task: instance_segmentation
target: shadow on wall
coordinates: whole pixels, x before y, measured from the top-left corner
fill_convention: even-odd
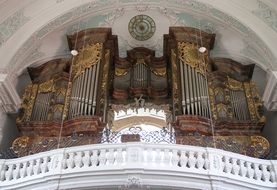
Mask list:
[[[16,126],[16,114],[12,114],[0,113],[0,150],[4,150],[9,148],[10,147],[11,147],[13,140],[19,136],[19,134],[18,130]]]

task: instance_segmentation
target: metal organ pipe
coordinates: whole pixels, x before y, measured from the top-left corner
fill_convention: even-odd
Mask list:
[[[182,98],[182,104],[183,114],[186,114],[186,99],[185,92],[184,77],[184,71],[183,66],[184,68],[182,61],[180,65],[181,75],[181,84]]]
[[[187,108],[187,114],[190,114],[190,102],[189,93],[189,89],[188,74],[188,65],[186,64],[184,64],[184,68],[185,84],[185,97]]]
[[[197,115],[210,118],[209,110],[208,97],[208,91],[207,80],[205,76],[194,68],[187,64],[181,60],[179,66],[180,64],[180,74],[181,78],[180,81],[181,85],[182,105],[183,114],[193,115]]]
[[[96,104],[97,96],[97,90],[98,84],[97,86],[98,82],[99,74],[100,66],[100,62],[99,62],[97,63],[96,64],[96,68],[97,66],[96,73],[96,80],[93,82],[95,83],[94,87],[94,91],[93,94],[94,92],[93,101],[93,106],[92,115],[95,115]]]
[[[198,107],[197,103],[198,105],[197,99],[196,86],[196,82],[195,78],[196,72],[194,68],[191,68],[192,72],[192,80],[193,94],[194,101],[195,115],[199,115],[198,112]]]
[[[94,65],[90,68],[91,70],[91,76],[90,81],[91,81],[90,85],[89,100],[89,115],[92,115],[92,109],[94,89],[95,82],[96,70],[96,65]]]

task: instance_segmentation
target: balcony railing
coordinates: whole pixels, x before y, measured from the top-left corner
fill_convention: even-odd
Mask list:
[[[123,144],[103,144],[80,146],[54,150],[20,158],[5,160],[0,160],[0,189],[41,189],[91,189],[100,187],[106,189],[145,189],[153,187],[162,189],[163,188],[186,189],[184,188],[207,189],[277,189],[277,161],[257,159],[217,149],[181,145],[132,143],[125,143]]]

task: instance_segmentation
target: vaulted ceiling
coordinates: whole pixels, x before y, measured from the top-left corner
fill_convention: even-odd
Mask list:
[[[162,56],[163,38],[163,34],[168,33],[169,26],[187,26],[199,28],[205,31],[216,33],[216,40],[214,49],[211,53],[213,57],[227,57],[246,64],[254,62],[266,71],[277,69],[277,22],[277,3],[273,0],[169,0],[62,0],[0,0],[0,54],[1,60],[0,67],[0,71],[13,74],[16,76],[20,74],[30,65],[38,65],[54,58],[65,57],[71,56],[67,45],[66,36],[82,29],[94,27],[111,27],[115,35],[118,35],[120,54],[123,58],[126,54],[126,50],[139,46],[147,47],[155,50],[157,56]],[[156,30],[153,36],[149,40],[143,41],[135,40],[130,34],[128,30],[128,24],[131,18],[140,14],[148,15],[153,19],[156,25]]]

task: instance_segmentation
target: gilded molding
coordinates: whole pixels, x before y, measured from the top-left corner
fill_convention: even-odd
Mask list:
[[[53,91],[54,84],[54,80],[52,79],[50,80],[49,80],[40,84],[39,83],[38,89],[38,93],[48,93]]]
[[[246,82],[245,81],[244,85],[246,97],[248,105],[248,107],[251,119],[254,120],[258,119],[257,118],[256,115],[256,107],[253,100],[252,96],[251,87],[250,83]]]
[[[166,67],[161,67],[163,68],[151,68],[151,70],[156,76],[165,77],[166,77],[167,71]]]
[[[35,102],[35,100],[37,93],[38,89],[38,85],[36,84],[31,84],[26,87],[22,100],[21,108],[23,112],[23,115],[18,117],[16,120],[17,123],[20,124],[23,122],[27,121],[31,121],[30,120],[32,114],[32,110]]]
[[[115,68],[115,76],[119,76],[118,77],[127,75],[129,71],[129,69],[117,68]]]
[[[209,94],[210,106],[212,114],[212,118],[215,120],[219,119],[218,118],[217,108],[215,102],[215,92],[213,87],[212,89],[212,84],[213,83],[209,82],[208,89]]]
[[[65,102],[63,106],[64,106],[63,108],[63,112],[62,119],[65,120],[67,118],[69,110],[70,102],[72,87],[72,82],[69,82],[68,85],[68,87],[66,91]]]
[[[22,136],[17,138],[13,141],[12,146],[12,148],[16,154],[17,153],[21,150],[19,149],[26,148],[28,144],[30,139],[29,138],[28,136]]]
[[[265,150],[269,150],[270,146],[270,144],[267,139],[261,136],[252,136],[250,137],[251,139],[251,146],[256,147],[261,147],[261,149],[256,149],[258,150],[254,152],[254,157],[259,157],[263,151],[264,152]]]
[[[243,83],[229,77],[227,77],[228,79],[227,86],[230,90],[239,91],[244,91],[243,84]]]

